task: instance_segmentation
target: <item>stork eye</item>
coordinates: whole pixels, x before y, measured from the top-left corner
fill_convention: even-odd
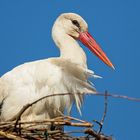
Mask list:
[[[80,26],[79,22],[76,20],[72,20],[72,23],[79,28]]]

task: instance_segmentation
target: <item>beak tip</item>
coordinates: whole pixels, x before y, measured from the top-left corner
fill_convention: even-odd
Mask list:
[[[90,32],[81,32],[79,38],[80,41],[86,46],[99,58],[107,65],[113,69],[115,70],[115,68],[111,62],[103,51],[100,47],[96,42],[93,37],[88,33]]]
[[[115,70],[115,68],[112,64],[111,68],[114,70]]]

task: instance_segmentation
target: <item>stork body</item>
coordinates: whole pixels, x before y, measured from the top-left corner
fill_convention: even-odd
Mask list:
[[[96,77],[93,71],[87,69],[86,56],[83,50],[76,41],[78,37],[85,45],[90,47],[90,44],[85,44],[86,43],[84,39],[86,39],[82,33],[87,32],[87,25],[85,21],[79,15],[71,13],[66,13],[68,14],[63,14],[59,16],[54,25],[52,31],[52,35],[55,42],[57,46],[60,50],[60,57],[56,57],[37,61],[26,63],[15,68],[9,72],[3,75],[0,79],[0,101],[1,105],[0,112],[0,121],[6,121],[10,119],[18,113],[23,106],[36,100],[46,95],[52,94],[65,93],[71,93],[71,95],[63,96],[55,96],[41,101],[34,105],[25,112],[22,117],[23,120],[37,120],[49,118],[53,118],[59,116],[60,116],[60,112],[63,113],[66,107],[68,113],[70,112],[73,102],[76,102],[76,105],[80,113],[80,107],[82,103],[83,99],[83,93],[94,93],[95,89],[88,81],[88,77],[91,76]],[[106,58],[106,60],[103,60],[105,58],[101,58],[107,65],[111,66],[111,62]],[[96,53],[98,52],[94,53],[99,57]]]

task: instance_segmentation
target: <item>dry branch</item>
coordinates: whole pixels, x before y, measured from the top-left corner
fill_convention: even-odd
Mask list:
[[[97,132],[92,129],[88,128],[90,129],[86,129],[85,132],[85,134],[88,134],[96,138],[94,139],[96,140],[112,140],[112,138],[108,136],[106,136],[102,134],[97,133]]]
[[[107,112],[107,98],[106,94],[107,96],[107,91],[105,91],[105,95],[104,104],[104,110],[102,118],[100,122],[96,120],[92,120],[97,123],[100,127],[98,131],[98,135],[102,130],[102,129],[105,119]]]
[[[4,136],[3,137],[7,139],[18,140],[25,140],[25,139],[15,135],[8,133],[9,132],[0,131],[0,136]],[[0,138],[1,138],[2,137],[0,137]]]
[[[38,133],[32,133],[35,131],[45,133],[43,132],[47,132],[47,137],[55,139],[61,139],[63,140],[71,138],[71,140],[72,140],[72,137],[66,132],[65,132],[58,130],[52,130],[54,131],[46,130],[44,127],[42,128],[36,126],[46,125],[46,126],[52,123],[56,125],[62,125],[80,127],[88,128],[84,130],[83,133],[84,135],[84,133],[96,138],[98,134],[99,136],[102,134],[99,134],[95,131],[92,129],[93,125],[94,124],[89,123],[89,122],[72,117],[68,116],[62,116],[64,117],[59,117],[52,119],[48,119],[40,121],[33,121],[27,122],[19,121],[20,125],[21,123],[20,130],[21,128],[20,138],[18,134],[12,131],[9,134],[9,130],[8,132],[1,131],[0,135],[7,138],[17,140],[23,139],[24,140],[30,138],[28,137],[36,139],[40,137],[36,134]],[[1,122],[0,124],[1,126],[0,130],[2,130],[2,125],[5,129],[5,125],[7,127],[9,127],[9,126],[14,128],[15,121],[11,121],[13,122]],[[24,128],[24,124],[26,124],[31,125],[27,127],[25,126]],[[84,138],[87,140],[86,136],[82,138],[84,140],[85,140]],[[41,137],[45,137],[43,133],[41,136]],[[93,136],[93,133],[97,134]],[[31,127],[34,126],[35,126],[35,128]],[[106,140],[108,140],[107,138]]]
[[[58,93],[60,94],[53,94],[47,95],[38,99],[31,103],[29,103],[24,106],[23,107],[15,116],[8,120],[10,121],[17,120],[17,121],[20,120],[21,115],[30,107],[40,101],[47,98],[55,96],[60,96],[64,95],[62,96],[67,95],[71,95],[71,93],[60,93],[62,94]]]
[[[140,98],[136,98],[123,95],[113,94],[107,93],[107,94],[99,92],[97,92],[94,94],[92,95],[101,96],[105,96],[109,97],[116,98],[124,99],[137,102],[140,102]]]

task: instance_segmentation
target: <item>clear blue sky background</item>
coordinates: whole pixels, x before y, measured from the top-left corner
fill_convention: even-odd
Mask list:
[[[89,25],[89,31],[96,39],[112,61],[116,69],[115,71],[107,67],[88,50],[83,46],[82,46],[86,52],[88,59],[89,68],[93,70],[99,75],[103,76],[103,79],[95,80],[95,84],[98,91],[103,92],[107,89],[110,93],[123,94],[129,96],[140,98],[139,88],[140,86],[140,61],[139,57],[140,49],[140,0],[103,0],[65,0],[53,1],[41,0],[43,1],[35,0],[1,0],[0,3],[0,75],[1,75],[18,65],[25,62],[46,58],[59,55],[59,51],[55,46],[51,38],[51,29],[54,21],[59,14],[65,12],[73,12],[78,13],[85,18]],[[132,140],[139,138],[140,126],[140,103],[119,99],[115,99],[109,98],[108,104],[108,110],[106,120],[102,131],[109,135],[113,135],[116,140]],[[82,109],[83,114],[82,118],[90,121],[94,119],[100,120],[102,116],[104,101],[103,97],[87,96]],[[73,109],[72,114],[73,116],[80,117],[76,109]]]

